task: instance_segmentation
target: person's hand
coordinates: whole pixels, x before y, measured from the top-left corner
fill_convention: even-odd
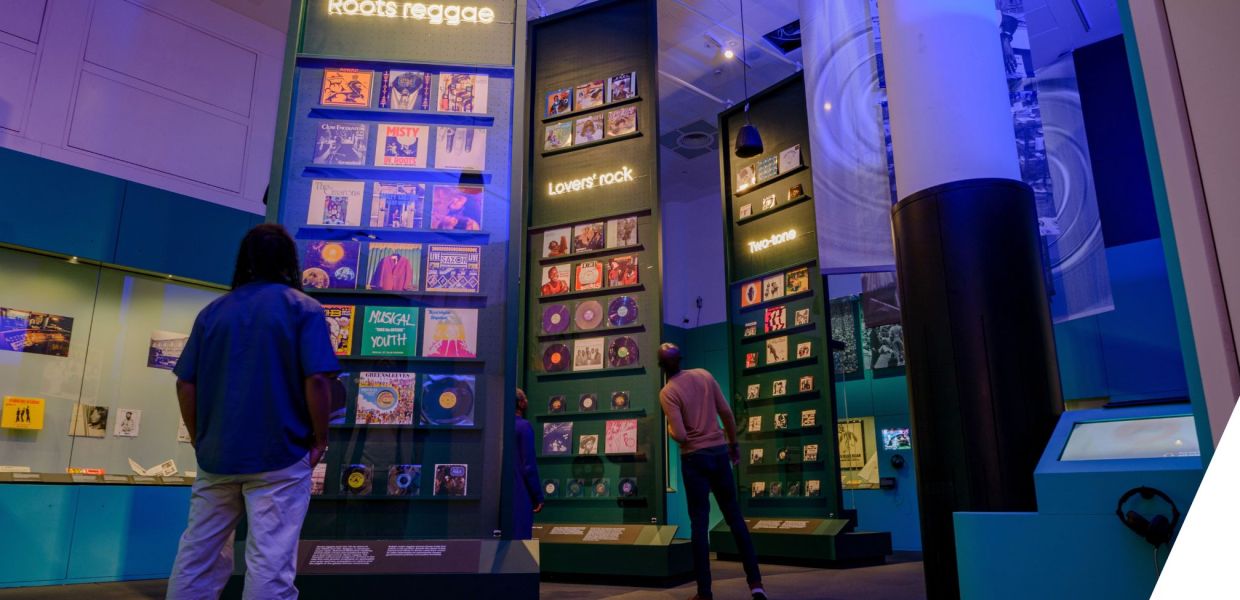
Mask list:
[[[540,502],[535,505],[532,512],[536,514],[541,512],[544,506],[544,503]]]
[[[737,443],[730,443],[728,446],[728,452],[731,463],[735,466],[740,464],[740,457],[739,446]]]
[[[327,448],[326,444],[318,445],[311,449],[309,456],[310,461],[310,465],[312,469],[318,465],[325,455]]]

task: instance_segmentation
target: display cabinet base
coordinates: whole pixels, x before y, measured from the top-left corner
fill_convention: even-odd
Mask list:
[[[540,541],[542,571],[545,578],[559,580],[588,579],[593,582],[622,581],[630,585],[646,585],[655,586],[679,584],[691,579],[693,571],[691,545],[687,540],[675,539],[676,526],[641,525],[556,525],[546,524],[535,527],[534,534]]]
[[[539,545],[537,541],[470,540],[303,540],[299,549],[297,585],[302,600],[326,600],[388,596],[398,590],[416,590],[418,597],[535,599],[539,597]],[[244,547],[236,548],[238,566],[221,596],[224,600],[241,598],[244,581]]]
[[[891,533],[887,532],[846,531],[847,520],[839,519],[747,519],[756,554],[761,562],[840,567],[880,564],[892,553]],[[738,560],[738,552],[730,529],[725,523],[721,523],[710,532],[711,548],[721,560]]]

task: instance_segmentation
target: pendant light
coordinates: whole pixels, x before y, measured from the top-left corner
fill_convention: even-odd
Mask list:
[[[748,68],[746,56],[746,45],[747,39],[745,35],[744,0],[739,0],[742,36],[740,52],[743,78],[744,94],[746,101],[744,109],[746,123],[738,130],[735,145],[735,155],[740,158],[749,158],[763,154],[763,143],[758,129],[749,121],[749,110],[747,78],[747,72]]]

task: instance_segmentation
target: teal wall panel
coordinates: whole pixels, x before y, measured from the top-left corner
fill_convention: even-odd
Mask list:
[[[685,355],[684,368],[702,368],[711,372],[719,383],[725,396],[729,395],[730,380],[727,368],[727,323],[718,323],[697,328],[687,329],[664,324],[664,341],[674,343],[680,346]],[[690,522],[683,490],[678,444],[669,439],[669,464],[668,477],[671,490],[667,495],[667,523],[679,526],[676,537],[690,539]],[[712,500],[710,526],[711,530],[723,519],[716,504]]]
[[[0,587],[10,587],[62,580],[66,575],[79,489],[74,486],[2,484],[0,490],[0,543]]]
[[[187,522],[190,490],[186,487],[89,486],[81,487],[72,546],[69,556],[68,580],[110,578],[164,578],[170,573],[180,535]]]

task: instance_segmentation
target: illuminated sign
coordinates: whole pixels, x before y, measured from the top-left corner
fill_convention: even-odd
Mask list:
[[[478,24],[492,24],[495,20],[495,11],[488,7],[482,7],[432,3],[412,2],[401,2],[389,0],[327,0],[328,15],[339,15],[410,19],[426,21],[433,25],[443,25],[456,26],[463,23]]]
[[[595,173],[588,176],[561,182],[547,182],[548,196],[555,196],[623,183],[636,181],[631,167],[625,166],[613,172]]]
[[[750,253],[756,253],[781,244],[795,240],[798,234],[794,228],[787,231],[774,234],[766,238],[756,241],[751,241],[747,243],[748,247]]]

